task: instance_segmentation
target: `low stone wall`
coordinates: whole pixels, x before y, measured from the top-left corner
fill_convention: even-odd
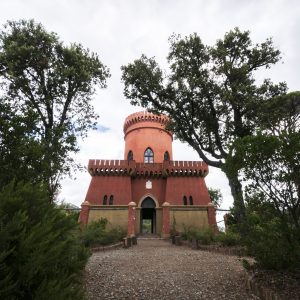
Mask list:
[[[245,256],[245,248],[241,247],[227,247],[212,245],[201,245],[200,244],[199,249],[206,251],[208,251],[215,252],[223,254],[237,256]]]
[[[108,251],[121,248],[128,248],[132,246],[137,245],[137,237],[135,236],[131,237],[127,237],[123,238],[123,241],[116,244],[105,246],[92,247],[90,248],[92,252]]]
[[[226,247],[218,245],[201,245],[198,240],[197,242],[196,240],[190,241],[183,240],[182,242],[181,240],[181,244],[192,248],[195,249],[197,249],[205,251],[214,252],[227,255],[240,256],[244,256],[245,254],[245,248],[243,247],[236,247],[238,246],[232,247]]]
[[[107,251],[116,249],[124,247],[123,246],[123,242],[119,242],[119,243],[111,245],[105,246],[92,247],[90,248],[92,252]]]

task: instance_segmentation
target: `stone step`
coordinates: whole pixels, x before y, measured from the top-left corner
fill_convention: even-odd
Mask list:
[[[160,240],[164,239],[159,236],[154,234],[145,234],[137,236],[137,239],[140,240]]]
[[[165,240],[163,238],[157,237],[149,238],[143,237],[139,237],[136,239],[141,240]]]

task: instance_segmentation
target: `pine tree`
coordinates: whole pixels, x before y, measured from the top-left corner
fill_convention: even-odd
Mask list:
[[[47,193],[45,189],[38,186],[12,182],[0,192],[0,299],[81,299],[85,298],[81,285],[80,276],[89,255],[87,251],[76,236],[78,228],[76,222],[64,214],[47,201]]]

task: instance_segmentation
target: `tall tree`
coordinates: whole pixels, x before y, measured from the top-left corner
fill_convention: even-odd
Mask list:
[[[259,129],[254,135],[237,139],[234,143],[235,154],[234,159],[229,163],[233,169],[240,169],[244,179],[245,193],[247,205],[246,213],[247,219],[244,230],[248,233],[244,240],[246,246],[260,267],[276,269],[299,269],[300,263],[300,92],[294,92],[282,96],[276,97],[264,103],[258,115]]]
[[[16,113],[13,108],[6,104],[4,100],[0,98],[0,170],[1,168],[0,177],[0,187],[2,187],[9,183],[13,178],[17,181],[29,181],[32,183],[39,183],[43,180],[38,170],[40,170],[43,153],[42,154],[43,148],[33,135],[36,127],[36,116],[33,112],[24,116]]]
[[[286,85],[282,83],[276,85],[266,78],[261,84],[257,83],[254,76],[255,72],[263,68],[268,68],[280,60],[280,51],[273,48],[272,39],[267,39],[264,43],[252,45],[249,31],[242,32],[237,28],[229,32],[212,47],[204,45],[196,33],[184,38],[175,35],[170,38],[170,51],[168,57],[170,71],[168,75],[160,69],[154,58],[148,58],[144,55],[132,63],[122,67],[123,74],[122,79],[125,85],[124,93],[133,105],[139,105],[157,113],[164,113],[170,116],[171,120],[170,129],[174,131],[178,138],[192,146],[208,165],[219,168],[226,173],[234,200],[235,216],[239,222],[244,218],[245,210],[241,183],[239,179],[239,169],[234,172],[227,170],[227,159],[235,156],[232,147],[233,142],[238,138],[252,134],[257,125],[255,117],[259,109],[261,103],[275,96],[280,95],[286,92]]]
[[[49,196],[53,200],[58,190],[62,176],[69,173],[74,166],[74,162],[71,157],[71,153],[78,151],[77,138],[84,137],[89,129],[94,127],[97,116],[91,103],[92,96],[95,91],[95,86],[105,87],[109,71],[100,61],[98,55],[89,51],[79,44],[64,45],[55,33],[46,31],[42,25],[31,20],[22,20],[18,22],[9,21],[4,27],[0,34],[0,82],[6,97],[1,99],[14,110],[16,116],[30,117],[35,116],[34,127],[30,134],[31,138],[38,142],[41,148],[40,165],[39,172],[42,178],[43,182],[47,184]]]
[[[272,204],[286,227],[290,224],[298,230],[298,237],[300,240],[300,92],[294,92],[283,96],[278,97],[267,103],[260,113],[261,127],[257,134],[239,139],[235,140],[235,157],[229,164],[235,169],[241,169],[247,186],[247,193],[251,196],[259,192],[263,193],[265,201]]]

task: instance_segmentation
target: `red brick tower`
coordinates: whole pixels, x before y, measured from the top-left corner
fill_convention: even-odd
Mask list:
[[[173,159],[172,152],[172,145],[173,137],[171,132],[165,130],[166,123],[168,122],[168,118],[165,116],[158,116],[144,112],[140,112],[128,116],[125,121],[124,126],[124,135],[125,143],[124,160],[128,159],[132,152],[133,158],[136,162],[141,163],[145,162],[145,158],[144,155],[145,149],[149,149],[156,155],[152,158],[154,163],[162,163],[167,157],[169,161]]]
[[[85,224],[102,217],[107,219],[112,226],[118,225],[128,229],[128,235],[140,234],[146,231],[164,236],[168,236],[171,227],[176,224],[176,229],[181,231],[185,225],[200,228],[211,226],[216,227],[215,210],[211,203],[204,179],[208,172],[208,166],[200,161],[173,161],[172,146],[173,134],[165,129],[168,118],[163,115],[159,116],[146,112],[140,112],[127,116],[124,125],[124,135],[125,143],[124,160],[90,160],[88,168],[92,178],[80,215],[80,221]]]

